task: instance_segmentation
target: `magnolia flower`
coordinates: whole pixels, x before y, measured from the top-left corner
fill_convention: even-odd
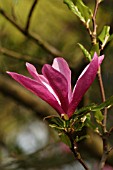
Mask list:
[[[95,53],[93,58],[91,62],[88,64],[80,75],[74,87],[73,91],[72,92],[71,85],[71,71],[67,63],[64,59],[59,57],[54,59],[52,66],[48,64],[45,64],[42,69],[42,74],[38,74],[35,67],[31,64],[26,62],[26,66],[30,74],[33,78],[33,79],[30,78],[14,72],[7,72],[10,76],[26,88],[45,101],[49,104],[62,116],[62,115],[66,115],[70,118],[73,114],[81,100],[85,93],[91,85],[95,78],[99,67],[104,57],[105,56],[102,56],[98,57],[96,53]]]

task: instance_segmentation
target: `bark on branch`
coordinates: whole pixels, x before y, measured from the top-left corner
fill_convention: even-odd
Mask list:
[[[34,0],[34,3],[33,3],[29,12],[29,13],[26,25],[25,30],[25,32],[28,32],[29,30],[30,23],[32,15],[38,1],[39,0]]]
[[[37,58],[34,58],[28,55],[24,55],[13,50],[8,49],[3,47],[0,47],[0,53],[1,53],[7,56],[7,57],[11,57],[15,59],[21,60],[27,62],[34,63],[32,64],[37,64],[41,66],[44,66],[42,65],[48,62],[43,60],[44,61],[42,61]]]

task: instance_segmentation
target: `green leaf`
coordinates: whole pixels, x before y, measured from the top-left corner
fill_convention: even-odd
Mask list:
[[[75,0],[75,4],[78,8],[84,18],[86,22],[86,23],[91,21],[93,15],[91,9],[87,6],[84,4],[82,0]]]
[[[82,22],[85,23],[85,19],[84,18],[81,14],[81,13],[78,8],[78,7],[74,5],[74,3],[70,0],[64,0],[64,3],[67,4],[68,8],[76,15],[77,15]]]
[[[78,43],[78,44],[86,58],[90,59],[88,60],[91,61],[91,55],[90,54],[85,48],[82,44]]]
[[[101,110],[105,108],[105,107],[110,108],[113,104],[113,96],[112,96],[109,98],[104,102],[97,106],[92,107],[91,110],[94,111]]]
[[[90,136],[89,135],[86,135],[79,137],[77,135],[75,141],[78,142],[82,141],[82,140],[90,138]]]
[[[101,32],[98,37],[101,42],[103,43],[107,37],[108,40],[110,35],[110,33],[109,35],[110,27],[111,26],[104,26]]]
[[[87,123],[87,121],[91,121],[91,116],[88,112],[88,114],[86,114],[86,118],[85,123]]]
[[[67,4],[67,5],[72,12],[79,17],[80,20],[88,26],[90,21],[91,21],[92,16],[92,12],[90,8],[85,5],[82,0],[76,0],[75,3],[75,5],[72,0],[64,0],[64,3]]]
[[[90,114],[88,113],[85,115],[81,115],[80,117],[80,115],[75,119],[72,120],[72,125],[71,123],[72,127],[73,128],[75,129],[75,132],[81,131],[83,127],[87,125],[87,121],[90,121]]]
[[[87,114],[89,112],[94,108],[96,107],[96,104],[91,104],[91,105],[83,107],[78,110],[72,115],[72,119],[78,118],[79,115],[83,116]]]
[[[111,39],[113,38],[113,35],[110,35],[109,31],[110,33],[110,26],[104,26],[101,32],[98,37],[98,38],[101,42],[102,43],[101,48],[103,49],[108,42],[112,40]]]
[[[78,122],[73,126],[75,127],[73,127],[75,132],[80,132],[84,126],[84,123],[80,122]]]
[[[87,115],[86,113],[86,117],[87,117],[85,122],[85,126],[90,128],[95,131],[95,130],[97,127],[93,122],[92,124],[91,115],[89,112]]]
[[[87,106],[83,107],[75,112],[72,116],[71,119],[73,120],[74,119],[78,119],[78,118],[83,116],[87,114],[88,112],[100,110],[104,109],[105,107],[110,108],[113,104],[113,96],[112,96],[109,98],[104,102],[99,105],[94,104]]]
[[[94,116],[97,122],[102,122],[103,118],[104,118],[102,112],[99,110],[97,110],[94,114]]]
[[[112,40],[113,38],[113,34],[111,34],[109,38],[108,42]]]
[[[59,136],[62,142],[69,146],[71,149],[71,143],[69,138],[66,134],[62,133],[59,135]]]
[[[49,116],[44,119],[47,120],[49,124],[50,127],[60,130],[63,130],[64,129],[65,121],[63,121],[60,117],[54,116]]]

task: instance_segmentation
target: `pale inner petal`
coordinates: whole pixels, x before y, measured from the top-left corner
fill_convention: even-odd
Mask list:
[[[61,105],[61,103],[58,97],[54,91],[49,84],[48,80],[42,75],[39,75],[39,77],[41,81],[47,88],[50,92],[51,93],[53,94],[57,101],[58,101],[59,105]]]
[[[66,79],[68,83],[68,99],[70,103],[72,96],[71,81],[71,70],[70,70],[68,65],[66,61],[62,58],[58,57],[59,58],[55,58],[52,65],[53,68],[58,71],[62,74],[63,74],[63,75]]]

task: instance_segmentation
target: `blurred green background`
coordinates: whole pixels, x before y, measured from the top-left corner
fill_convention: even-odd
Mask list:
[[[40,99],[19,85],[6,74],[6,71],[14,71],[29,76],[24,63],[29,62],[35,65],[40,74],[43,63],[52,63],[53,58],[57,56],[63,56],[68,62],[72,71],[72,85],[74,85],[79,74],[86,64],[87,62],[80,49],[77,44],[78,42],[84,45],[89,51],[91,47],[90,37],[82,24],[79,20],[67,7],[62,0],[0,0],[0,169],[5,170],[11,170],[16,169],[22,170],[26,169],[31,170],[45,170],[62,169],[60,170],[82,169],[74,160],[73,156],[65,146],[60,141],[57,133],[49,128],[47,122],[42,119],[48,115],[57,114],[53,109]],[[80,143],[79,149],[82,150],[82,155],[91,167],[91,169],[95,169],[95,164],[97,164],[102,151],[102,142],[99,137],[88,130],[91,135],[91,138]],[[107,98],[113,94],[113,41],[111,41],[103,52],[105,55],[105,59],[102,67],[103,79]],[[113,4],[112,0],[104,0],[99,7],[97,18],[98,30],[98,35],[105,24],[111,26],[111,33],[113,33]],[[96,80],[85,96],[80,106],[93,102],[97,103],[101,102],[101,99],[97,80]],[[110,109],[108,117],[108,128],[113,125],[113,118],[112,109]],[[83,0],[93,11],[94,7],[94,0]],[[113,156],[111,155],[108,161],[113,167],[113,161],[112,163]],[[113,144],[112,140],[113,136],[111,136],[110,142]],[[81,133],[86,133],[86,129]]]

